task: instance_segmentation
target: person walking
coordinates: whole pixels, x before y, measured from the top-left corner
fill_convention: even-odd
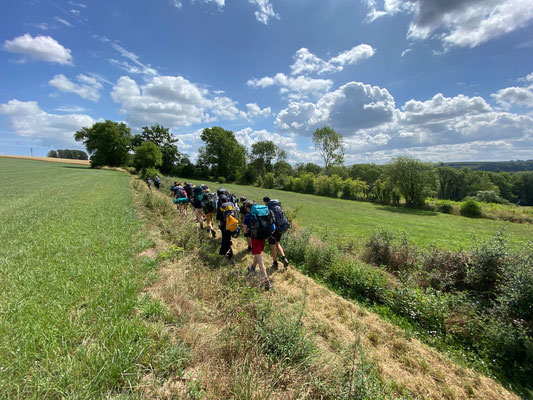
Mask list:
[[[155,186],[157,191],[161,190],[160,189],[160,178],[156,175],[154,179],[154,186]]]
[[[264,265],[262,253],[264,251],[265,243],[267,239],[274,229],[273,222],[273,217],[267,206],[254,204],[255,203],[249,200],[244,203],[244,208],[246,211],[244,218],[243,229],[244,233],[250,238],[253,257],[253,262],[248,268],[248,274],[254,274],[257,265],[263,278],[261,285],[265,290],[271,289],[271,283]]]
[[[245,196],[241,196],[239,200],[240,200],[241,205],[239,214],[239,218],[242,226],[244,226],[244,220],[246,216],[249,212],[246,207],[247,199]],[[251,241],[250,232],[246,232],[243,228],[244,236],[246,238],[247,244],[248,246],[247,251],[252,251],[252,245]]]
[[[206,188],[204,191],[204,199],[202,203],[204,215],[205,215],[205,224],[207,228],[207,231],[211,233],[212,237],[214,238],[216,237],[216,233],[213,227],[214,219],[214,214],[216,210],[216,194],[210,193],[210,189]]]
[[[226,257],[231,264],[235,264],[234,254],[232,248],[232,237],[235,232],[238,232],[238,220],[236,218],[236,208],[235,204],[230,202],[227,196],[223,195],[219,199],[220,206],[217,208],[216,217],[222,237],[221,246],[218,254]],[[236,223],[237,227],[234,227]]]
[[[268,241],[271,249],[271,253],[273,261],[272,268],[278,270],[278,260],[277,256],[279,251],[283,265],[287,269],[289,262],[286,257],[283,249],[280,243],[282,235],[290,229],[290,224],[281,206],[280,200],[273,200],[268,196],[264,196],[263,201],[264,203],[273,214],[275,226],[275,231],[269,236]]]
[[[175,202],[180,215],[182,214],[187,215],[187,206],[189,202],[189,199],[185,190],[181,183],[176,183],[175,192]]]
[[[151,186],[152,182],[150,177],[149,176],[146,178],[146,182],[149,189],[151,190]]]

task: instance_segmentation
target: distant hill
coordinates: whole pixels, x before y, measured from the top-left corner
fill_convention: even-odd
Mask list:
[[[520,160],[514,161],[507,161],[485,162],[481,161],[475,162],[457,162],[437,163],[436,166],[446,166],[458,169],[464,168],[465,167],[473,170],[497,172],[510,172],[533,171],[533,160],[528,160],[524,161]]]

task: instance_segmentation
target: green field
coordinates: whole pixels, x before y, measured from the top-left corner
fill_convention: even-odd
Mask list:
[[[279,199],[285,208],[298,209],[297,221],[300,226],[311,229],[316,236],[331,235],[334,239],[344,243],[352,241],[359,250],[370,235],[380,229],[406,232],[411,243],[423,247],[436,246],[455,250],[468,247],[474,242],[489,238],[502,229],[511,246],[518,247],[533,238],[533,229],[531,225],[481,219],[474,219],[428,211],[381,205],[373,203],[329,198],[270,189],[229,184],[222,185],[217,183],[194,180],[195,184],[206,183],[213,190],[223,185],[238,196],[245,195],[259,203],[265,195]],[[163,189],[168,192],[168,183]],[[175,178],[182,182],[187,179]]]
[[[127,390],[142,374],[156,345],[145,324],[133,313],[142,281],[148,270],[154,267],[154,262],[134,257],[147,244],[141,233],[142,226],[133,207],[128,174],[107,170],[92,170],[86,167],[26,160],[0,159],[0,286],[0,398],[96,398]]]

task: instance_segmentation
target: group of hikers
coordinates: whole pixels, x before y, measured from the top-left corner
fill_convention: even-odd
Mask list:
[[[263,204],[257,204],[243,196],[238,198],[224,187],[218,188],[213,194],[207,185],[196,186],[190,183],[175,182],[170,189],[173,195],[173,201],[177,206],[179,213],[186,215],[190,206],[201,229],[206,229],[216,239],[215,223],[217,225],[222,237],[219,254],[227,258],[230,263],[235,264],[235,259],[232,247],[232,238],[238,236],[242,230],[248,245],[247,251],[253,253],[253,262],[248,268],[248,274],[255,274],[257,266],[263,278],[261,286],[268,291],[272,285],[263,262],[262,254],[267,240],[270,246],[273,262],[271,269],[278,270],[278,254],[286,270],[289,264],[280,242],[283,234],[289,230],[290,224],[280,202],[267,196],[263,197]]]

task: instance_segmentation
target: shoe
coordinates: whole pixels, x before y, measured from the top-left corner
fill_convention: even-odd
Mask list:
[[[229,259],[229,263],[233,265],[236,264],[236,261],[234,257],[232,257]]]
[[[277,270],[278,270],[279,266],[278,268],[278,262],[276,261],[277,262],[273,262],[273,264],[271,266],[272,269]]]
[[[200,222],[200,228],[203,229],[204,227],[202,222]]]
[[[250,246],[248,246],[247,251],[250,252],[252,251],[252,247]]]
[[[257,269],[253,266],[251,265],[247,267],[247,274],[250,275],[255,274],[256,270]]]
[[[216,236],[216,234],[215,230],[212,229],[211,232],[213,238],[217,237]]]
[[[285,256],[281,258],[281,260],[283,264],[285,269],[287,269],[287,268],[289,264],[289,262]]]
[[[272,286],[272,285],[269,279],[266,279],[266,280],[262,282],[261,286],[265,291],[269,291]]]

